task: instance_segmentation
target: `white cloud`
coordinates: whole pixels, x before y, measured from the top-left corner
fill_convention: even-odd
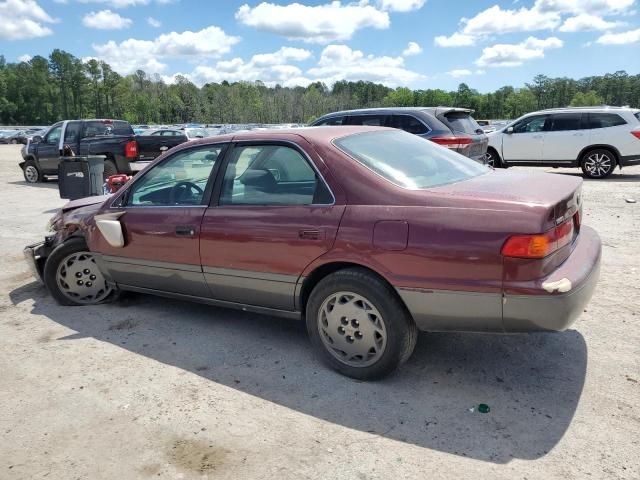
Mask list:
[[[246,4],[242,5],[235,14],[235,18],[243,24],[264,31],[283,36],[291,40],[300,40],[310,43],[329,43],[333,41],[350,39],[357,30],[368,27],[379,29],[389,28],[390,22],[388,13],[377,9],[366,1],[342,5],[340,1],[334,1],[330,3],[312,6],[303,5],[299,3],[293,3],[286,5],[278,5],[273,3],[263,2],[253,8]]]
[[[439,36],[435,37],[434,42],[437,46],[444,47],[453,47],[472,46],[477,42],[474,36],[456,32],[449,37],[445,36]]]
[[[481,67],[513,67],[521,65],[527,61],[542,58],[544,59],[545,49],[561,48],[564,42],[556,37],[551,37],[544,39],[539,39],[534,37],[530,37],[518,44],[497,44],[483,49],[481,57],[474,63]]]
[[[307,73],[311,77],[331,85],[339,80],[366,80],[385,84],[391,86],[406,85],[423,78],[422,74],[405,69],[403,57],[395,57],[366,55],[361,51],[352,49],[345,45],[329,45],[322,51],[320,59],[316,67],[309,69]]]
[[[470,70],[466,69],[455,69],[448,72],[446,73],[450,76],[454,78],[458,78],[471,75],[474,73]]]
[[[614,21],[607,21],[596,15],[587,14],[583,13],[576,16],[567,18],[559,30],[563,32],[577,32],[584,31],[607,30],[613,28],[618,27],[623,23]]]
[[[26,54],[19,56],[18,59],[21,62],[28,62],[33,58],[32,55]]]
[[[400,12],[407,12],[420,9],[426,2],[426,0],[379,0],[377,2],[381,9],[386,10]]]
[[[133,23],[131,19],[121,16],[117,13],[113,12],[110,10],[103,10],[98,12],[90,12],[83,17],[82,20],[83,25],[89,28],[108,30],[128,29]]]
[[[516,10],[503,10],[499,5],[495,5],[468,19],[462,19],[463,28],[462,33],[469,35],[483,35],[502,34],[514,32],[526,32],[556,28],[561,22],[560,15],[556,12],[551,11],[547,12],[542,12],[536,9],[535,7],[531,9],[523,8]]]
[[[640,29],[635,29],[637,30],[633,30],[620,33],[608,33],[603,35],[596,40],[597,43],[607,45],[622,45],[629,44],[640,43]]]
[[[166,58],[189,58],[218,57],[229,52],[233,46],[240,41],[240,37],[230,36],[217,26],[211,26],[196,32],[188,31],[179,33],[175,32],[163,34],[152,40],[142,40],[130,38],[119,43],[112,41],[99,45],[92,45],[98,57],[108,63],[117,71],[125,74],[140,69],[144,70],[148,73],[159,73],[164,71],[167,66],[160,61]]]
[[[311,82],[302,76],[302,69],[287,62],[299,62],[308,59],[311,55],[310,51],[303,49],[287,47],[282,47],[277,52],[262,54],[256,54],[248,61],[238,58],[216,62],[215,66],[197,66],[191,74],[181,74],[196,84],[200,85],[213,82],[218,83],[226,80],[231,82],[240,81],[262,81],[268,85],[280,84],[287,86],[305,85]],[[170,84],[173,80],[165,78]]]
[[[149,25],[155,28],[157,28],[161,27],[162,23],[158,20],[152,17],[148,17],[146,20]]]
[[[34,0],[5,0],[0,2],[0,39],[13,40],[36,38],[46,36],[52,34],[52,30],[45,24],[55,23],[57,20],[52,17]]]
[[[568,13],[577,14],[584,13],[606,15],[621,13],[626,11],[635,4],[636,0],[535,0],[534,8],[541,12],[547,12]]]
[[[422,53],[423,49],[422,48],[418,43],[414,42],[409,42],[407,46],[403,52],[402,53],[403,56],[408,56],[417,55],[421,53]]]

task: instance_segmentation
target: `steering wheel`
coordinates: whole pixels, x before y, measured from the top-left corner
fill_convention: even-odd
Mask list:
[[[204,193],[203,189],[194,183],[189,181],[180,181],[174,185],[171,189],[169,193],[169,204],[178,204],[182,200],[186,193],[195,190],[201,197]]]

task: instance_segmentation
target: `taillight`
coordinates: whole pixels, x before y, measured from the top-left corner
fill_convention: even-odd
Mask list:
[[[132,140],[128,141],[125,147],[125,156],[128,158],[136,158],[138,154],[138,146],[136,141],[135,140]]]
[[[632,131],[631,134],[637,138],[640,139],[640,130],[635,130],[637,131]]]
[[[473,143],[473,139],[468,136],[436,136],[428,139],[433,142],[451,149],[459,149],[464,148]]]
[[[531,258],[543,258],[572,242],[574,231],[574,219],[572,218],[554,228],[542,234],[524,235],[511,236],[505,243],[502,248],[502,255],[508,257]]]

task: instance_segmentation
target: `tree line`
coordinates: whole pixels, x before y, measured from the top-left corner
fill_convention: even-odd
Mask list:
[[[555,78],[539,75],[521,88],[505,86],[491,93],[480,93],[462,82],[457,90],[392,88],[366,81],[338,81],[331,87],[319,82],[303,87],[269,87],[260,82],[211,83],[198,87],[184,77],[178,77],[174,84],[167,84],[157,75],[149,75],[140,70],[125,76],[118,74],[105,62],[92,59],[85,62],[65,51],[55,49],[47,59],[38,55],[27,62],[9,63],[0,54],[0,125],[48,125],[62,119],[79,118],[119,118],[135,123],[290,123],[307,123],[326,113],[346,109],[386,106],[431,106],[444,105],[474,109],[477,119],[510,119],[535,110],[564,106],[617,105],[640,106],[640,74],[630,75],[624,71],[579,79]]]

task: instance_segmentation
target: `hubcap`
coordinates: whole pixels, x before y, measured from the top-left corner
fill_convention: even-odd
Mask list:
[[[327,297],[321,306],[318,318],[318,329],[323,343],[332,356],[347,365],[355,367],[364,367],[374,364],[381,357],[385,350],[387,337],[386,327],[382,316],[372,303],[363,296],[350,292],[338,292]]]
[[[612,162],[611,158],[607,155],[603,153],[592,153],[587,159],[584,164],[585,169],[591,176],[595,177],[599,177],[606,176],[610,171],[612,167]]]
[[[37,169],[33,166],[27,166],[24,171],[26,180],[31,183],[35,183],[37,181],[38,177],[38,173]]]
[[[93,255],[89,252],[77,252],[69,255],[59,264],[56,277],[57,283],[61,291],[66,297],[75,302],[85,304],[93,304],[98,303],[103,300],[111,293],[112,289],[107,284],[104,277],[98,268]]]
[[[495,168],[495,159],[494,155],[488,152],[486,154],[486,165]]]

